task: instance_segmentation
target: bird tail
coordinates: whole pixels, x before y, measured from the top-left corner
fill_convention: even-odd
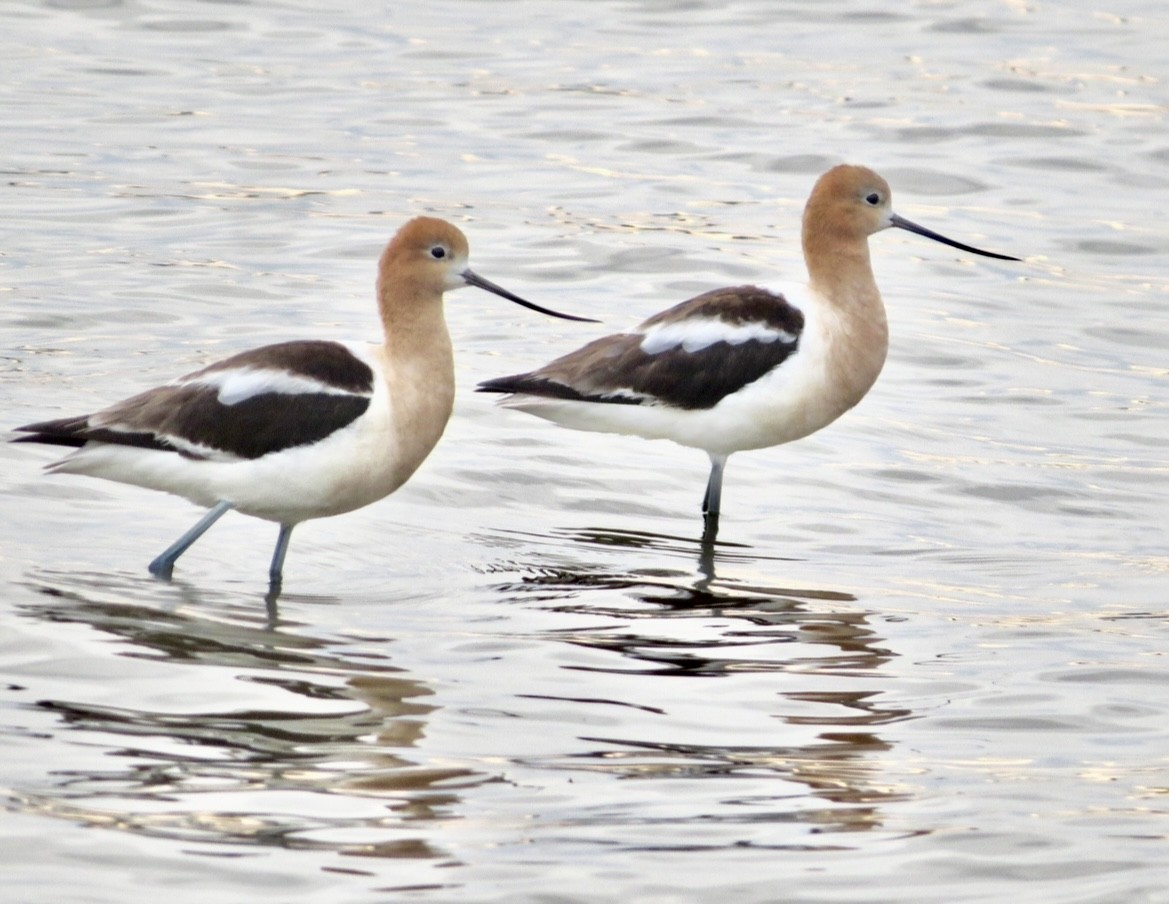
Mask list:
[[[11,439],[12,442],[24,442],[71,447],[82,447],[92,438],[89,434],[89,417],[85,415],[40,422],[15,428],[17,433],[28,434]]]

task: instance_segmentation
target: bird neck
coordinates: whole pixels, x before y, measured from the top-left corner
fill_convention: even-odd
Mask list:
[[[875,305],[880,306],[880,297],[872,269],[867,236],[832,228],[829,222],[805,217],[802,239],[804,257],[808,271],[810,286],[819,294],[841,308],[871,309]]]
[[[420,423],[437,424],[440,433],[452,408],[454,393],[454,365],[452,345],[444,315],[441,292],[425,291],[420,287],[402,283],[388,284],[379,282],[380,308],[384,334],[384,357],[387,376],[393,391],[395,408],[399,416],[407,420],[418,419]],[[418,427],[419,435],[429,435],[431,430]]]
[[[391,283],[379,280],[379,301],[384,333],[384,343],[381,354],[390,391],[395,419],[402,424],[402,440],[405,459],[415,456],[420,463],[440,436],[452,410],[454,395],[454,369],[453,350],[443,311],[442,294],[404,281]]]
[[[393,346],[396,354],[409,356],[424,353],[436,343],[450,345],[444,316],[442,292],[413,280],[407,279],[389,281],[381,278],[377,287],[380,317],[387,346]]]

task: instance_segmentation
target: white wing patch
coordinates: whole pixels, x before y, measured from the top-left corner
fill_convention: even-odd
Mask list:
[[[719,342],[725,342],[731,345],[739,345],[749,341],[757,341],[765,343],[781,342],[787,344],[794,343],[797,337],[791,333],[762,323],[745,323],[736,325],[717,318],[692,318],[684,320],[655,325],[648,329],[640,345],[642,351],[652,356],[680,346],[684,351],[693,353],[707,348]]]
[[[218,403],[228,406],[235,405],[257,396],[272,393],[288,395],[311,394],[356,395],[351,391],[320,382],[312,378],[292,373],[286,370],[244,368],[218,371],[204,374],[193,380],[184,381],[186,385],[195,384],[218,388]]]

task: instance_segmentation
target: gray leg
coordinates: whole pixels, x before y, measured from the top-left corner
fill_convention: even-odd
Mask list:
[[[188,531],[149,564],[149,571],[157,577],[167,580],[171,578],[174,565],[177,559],[192,545],[223,515],[232,508],[232,504],[221,500],[212,508]]]
[[[278,589],[282,581],[282,570],[294,524],[281,524],[276,546],[269,570],[270,585]]]
[[[710,453],[711,469],[702,508],[704,515],[717,517],[720,511],[720,505],[723,475],[727,456]]]
[[[723,475],[727,456],[710,453],[711,469],[703,502],[704,528],[702,540],[704,548],[710,549],[715,541],[718,531],[722,484]]]

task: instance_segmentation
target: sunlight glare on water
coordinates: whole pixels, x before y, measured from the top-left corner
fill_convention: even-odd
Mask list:
[[[7,339],[0,376],[7,426],[84,412],[266,340],[374,337],[373,272],[383,243],[410,215],[442,215],[469,234],[475,271],[539,303],[603,320],[603,327],[546,319],[471,289],[447,297],[460,397],[444,439],[412,481],[388,502],[297,528],[278,604],[263,600],[273,525],[228,516],[184,558],[170,585],[150,580],[144,565],[198,516],[189,503],[103,482],[43,476],[52,450],[3,444],[0,778],[6,900],[128,901],[148,890],[172,901],[416,901],[1165,902],[1169,480],[1165,420],[1169,236],[1156,201],[1169,185],[1163,52],[1169,15],[1149,1],[1106,8],[964,0],[907,3],[509,2],[343,5],[26,0],[0,9],[5,137],[0,321]],[[793,446],[734,455],[727,470],[720,541],[711,557],[698,543],[706,457],[668,444],[561,430],[471,392],[481,379],[522,371],[711,287],[800,281],[799,215],[815,177],[841,160],[871,165],[889,179],[900,214],[962,241],[1025,258],[1023,264],[974,258],[893,229],[869,245],[892,325],[889,363],[869,398],[836,425]]]

